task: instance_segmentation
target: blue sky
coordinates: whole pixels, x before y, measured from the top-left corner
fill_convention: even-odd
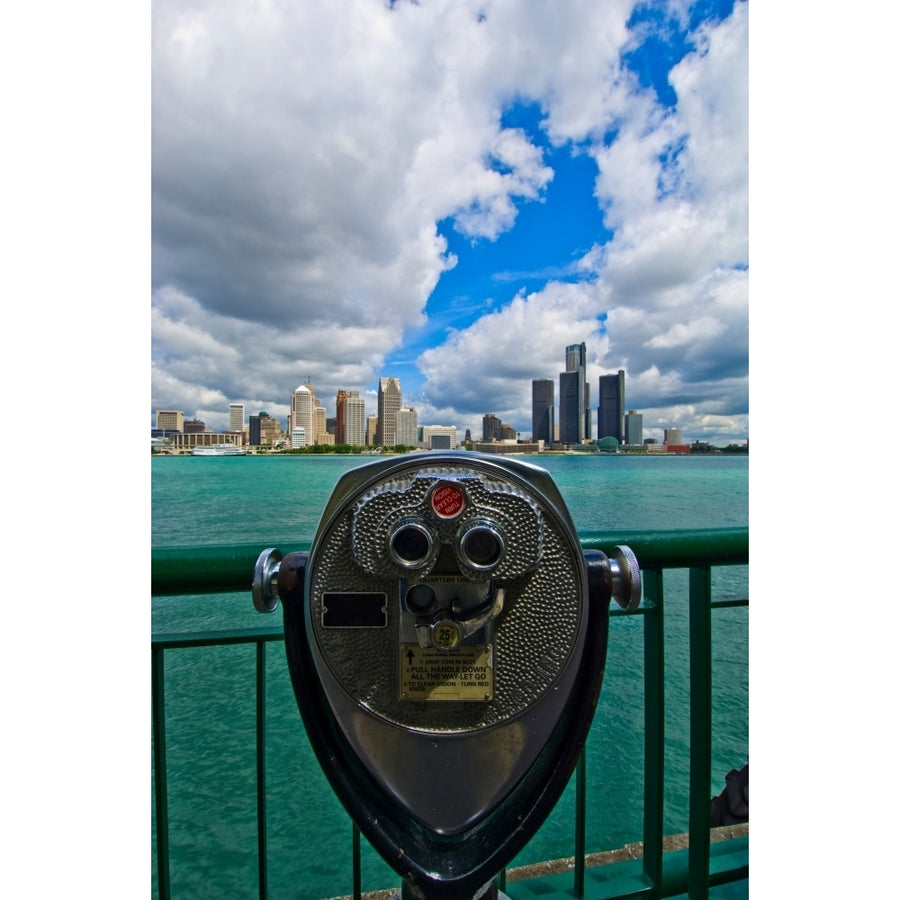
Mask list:
[[[379,376],[399,376],[405,404],[417,407],[420,424],[454,425],[479,437],[482,416],[490,411],[528,437],[532,378],[558,378],[567,344],[586,342],[589,380],[625,368],[627,406],[643,412],[645,436],[661,438],[665,427],[679,426],[688,438],[722,444],[749,438],[748,395],[748,20],[747,4],[565,0],[548,6],[499,0],[269,4],[160,0],[152,5],[152,409],[176,408],[222,429],[232,401],[285,419],[292,390],[309,380],[330,416],[338,389],[364,391],[372,413]]]

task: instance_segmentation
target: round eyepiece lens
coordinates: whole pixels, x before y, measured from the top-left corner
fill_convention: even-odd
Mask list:
[[[432,542],[430,536],[421,526],[413,525],[405,525],[397,530],[391,537],[391,550],[396,560],[403,565],[410,566],[420,565],[425,562],[431,552]]]
[[[471,565],[480,568],[489,568],[497,564],[501,559],[503,548],[500,538],[494,531],[483,527],[477,527],[467,532],[462,541],[462,550]]]

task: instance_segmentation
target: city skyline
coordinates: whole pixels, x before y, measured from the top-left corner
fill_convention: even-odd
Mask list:
[[[643,444],[643,414],[626,405],[625,371],[620,369],[615,375],[599,375],[596,408],[591,408],[589,386],[583,379],[586,344],[582,343],[565,347],[565,371],[559,373],[559,404],[555,399],[555,383],[550,379],[531,379],[532,417],[530,435],[491,413],[482,415],[481,438],[482,442],[505,441],[543,442],[548,448],[552,445],[575,446],[614,438],[621,446]],[[417,408],[404,404],[400,380],[392,376],[381,376],[377,398],[377,413],[367,415],[365,403],[358,390],[338,389],[335,399],[335,414],[330,418],[322,401],[309,381],[294,389],[284,430],[285,442],[295,448],[317,444],[328,434],[330,444],[362,446],[413,446],[419,443],[416,432],[460,433],[456,425],[419,422]],[[185,419],[182,410],[155,410],[155,431],[189,431],[187,424],[196,432],[205,422]],[[240,432],[245,409],[242,404],[229,404],[228,433]],[[663,443],[671,443],[668,436],[671,432],[681,434],[683,430],[673,422],[663,429]],[[250,433],[254,430],[253,420],[263,417],[279,422],[265,410],[251,416]],[[375,423],[370,443],[365,426],[366,417]],[[649,438],[649,443],[659,443],[655,438]],[[700,443],[711,445],[708,441],[696,439]]]
[[[242,19],[231,5],[160,0],[152,9],[152,408],[177,408],[220,429],[230,402],[285,418],[289,393],[300,379],[310,378],[330,409],[338,389],[357,389],[373,409],[380,376],[395,375],[422,422],[451,422],[476,434],[487,409],[525,434],[531,427],[530,379],[559,377],[558,348],[586,340],[585,379],[593,395],[599,376],[627,371],[630,404],[643,410],[645,436],[660,438],[673,421],[699,439],[721,444],[748,439],[748,288],[747,3],[727,0],[684,7],[684,16],[665,4],[614,6],[564,0],[549,18],[536,6],[506,2],[352,3],[329,9],[310,3],[257,9]]]

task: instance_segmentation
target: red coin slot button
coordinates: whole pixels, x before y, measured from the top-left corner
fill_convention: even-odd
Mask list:
[[[461,512],[464,506],[464,496],[462,491],[454,485],[445,484],[437,488],[433,493],[431,499],[432,508],[437,515],[443,518],[453,518]]]

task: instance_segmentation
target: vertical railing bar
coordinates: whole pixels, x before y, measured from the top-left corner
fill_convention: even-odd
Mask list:
[[[582,749],[578,757],[576,769],[576,783],[574,872],[575,878],[574,887],[575,897],[584,898],[585,884],[586,825],[586,744]]]
[[[151,654],[153,756],[156,816],[156,839],[158,890],[160,900],[171,900],[170,878],[169,831],[167,793],[167,759],[165,725],[165,686],[164,653],[163,648],[151,647]]]
[[[707,900],[709,891],[711,758],[712,698],[711,625],[711,569],[707,566],[691,568],[689,573],[690,687],[690,748],[688,894],[690,900]]]
[[[353,874],[353,896],[354,900],[360,900],[361,896],[361,849],[360,830],[354,821],[352,827],[352,860]]]
[[[654,889],[654,896],[661,896],[663,876],[663,853],[665,709],[664,622],[663,570],[653,569],[643,572],[645,605],[649,608],[644,618],[644,754],[643,873]]]
[[[265,686],[265,642],[260,640],[256,642],[256,749],[257,795],[258,861],[259,900],[265,900],[268,896],[267,861],[267,810],[266,787],[266,709]]]

